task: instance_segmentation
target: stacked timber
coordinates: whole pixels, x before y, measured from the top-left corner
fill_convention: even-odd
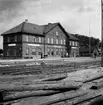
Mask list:
[[[0,105],[9,105],[7,104],[15,105],[16,102],[16,105],[55,105],[102,105],[103,103],[103,68],[97,68],[95,69],[87,69],[80,71],[73,72],[66,75],[50,77],[46,78],[36,81],[29,85],[22,85],[18,86],[14,85],[10,86],[10,85],[2,87],[1,85],[0,88]]]

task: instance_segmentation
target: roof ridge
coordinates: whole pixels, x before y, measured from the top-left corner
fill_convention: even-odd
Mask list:
[[[46,27],[47,27],[51,24],[53,25],[54,24],[56,25],[49,30],[48,31],[47,33],[46,31],[46,34],[51,30],[59,24],[59,22],[56,23],[50,23],[49,23],[43,26],[45,26],[43,33],[45,34],[45,31]]]

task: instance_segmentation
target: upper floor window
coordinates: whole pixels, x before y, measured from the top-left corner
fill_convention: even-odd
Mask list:
[[[58,44],[58,39],[56,39],[56,44]]]
[[[17,40],[17,36],[15,36],[15,43]]]
[[[36,38],[37,37],[33,36],[33,42],[36,42]]]
[[[58,36],[58,32],[56,30],[56,36]]]
[[[41,43],[42,38],[40,36],[39,39],[39,43]]]
[[[63,44],[63,40],[61,38],[61,44]]]
[[[73,47],[75,44],[75,42],[73,40],[72,43]]]
[[[78,46],[78,42],[74,42],[76,43],[76,46]]]
[[[50,43],[50,38],[49,39],[48,37],[47,42]]]
[[[10,37],[8,35],[7,40],[7,42],[10,42]]]
[[[72,43],[73,42],[69,41],[69,44],[72,45]]]
[[[53,44],[53,38],[51,38],[51,44]]]
[[[64,45],[66,45],[66,40],[64,38]]]
[[[29,41],[28,38],[29,38],[27,34],[26,37],[26,41],[28,42]]]

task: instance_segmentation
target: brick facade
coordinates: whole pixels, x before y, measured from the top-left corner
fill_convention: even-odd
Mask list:
[[[34,58],[49,57],[68,57],[73,55],[74,57],[74,51],[77,56],[79,51],[78,49],[78,46],[74,46],[70,46],[69,39],[69,37],[65,30],[64,30],[60,24],[60,23],[53,24],[49,23],[48,25],[40,26],[35,25],[27,23],[23,23],[17,26],[17,30],[14,27],[14,30],[5,32],[3,35],[4,41],[3,46],[4,52],[3,56],[5,57],[3,58]],[[30,27],[30,31],[28,30]],[[43,30],[45,30],[45,34],[44,32]],[[74,47],[76,48],[74,49],[73,47]],[[23,31],[26,30],[25,32]],[[20,28],[21,26],[21,30]],[[16,30],[16,32],[14,31]]]

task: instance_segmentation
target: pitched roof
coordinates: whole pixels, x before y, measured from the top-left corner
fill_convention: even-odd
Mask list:
[[[55,28],[58,24],[66,35],[67,35],[67,33],[64,28],[63,28],[59,22],[55,23],[49,23],[46,25],[38,25],[26,22],[24,22],[11,29],[7,31],[0,35],[4,35],[18,33],[19,32],[24,33],[31,34],[44,35],[54,28]]]
[[[79,40],[78,38],[73,35],[75,34],[71,34],[67,32],[68,35],[70,40],[80,41]]]
[[[43,25],[45,26],[44,33],[47,33],[52,29],[60,23],[48,23],[47,25]]]
[[[30,23],[26,22],[24,22],[11,29],[3,33],[2,35],[11,34],[20,32],[25,33],[36,34],[43,35],[43,33],[45,26],[42,26]]]

